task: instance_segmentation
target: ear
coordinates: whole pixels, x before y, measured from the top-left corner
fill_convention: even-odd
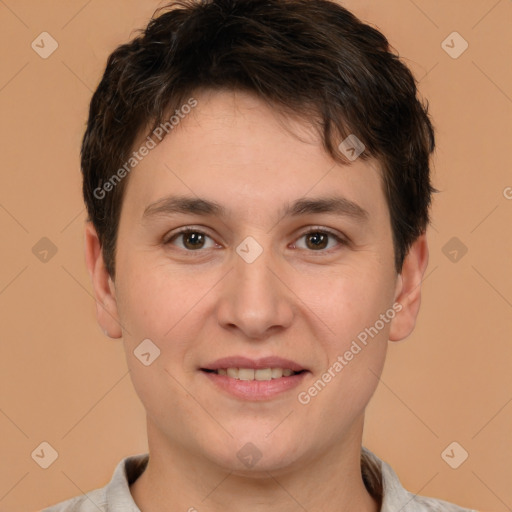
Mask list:
[[[395,304],[400,304],[401,308],[392,320],[390,325],[389,338],[390,341],[399,341],[404,339],[411,334],[414,329],[421,302],[421,287],[423,276],[427,267],[429,254],[427,242],[425,233],[417,238],[410,248],[408,253],[405,257],[401,272],[398,276],[395,294]]]
[[[115,293],[115,286],[105,266],[101,245],[95,229],[91,222],[87,222],[85,230],[85,253],[86,265],[92,281],[96,305],[96,311],[98,323],[105,334],[111,338],[121,338],[122,332],[118,315],[117,303]]]

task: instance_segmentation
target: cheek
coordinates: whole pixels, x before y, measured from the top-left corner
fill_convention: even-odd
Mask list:
[[[322,280],[317,281],[322,285],[313,293],[309,292],[307,303],[310,309],[309,317],[316,326],[312,331],[325,333],[325,337],[317,334],[318,344],[326,355],[325,368],[321,369],[320,381],[311,392],[311,400],[319,407],[328,403],[334,404],[333,414],[341,420],[348,415],[352,417],[362,412],[377,387],[378,381],[385,359],[390,322],[395,313],[392,307],[393,291],[393,273],[384,273],[382,268],[375,265],[364,268],[345,268],[327,281]],[[315,392],[323,397],[314,400]],[[308,287],[304,285],[303,294],[307,293]]]
[[[188,275],[178,271],[170,273],[165,271],[161,266],[137,265],[135,263],[125,269],[120,280],[122,284],[119,289],[118,300],[118,311],[128,338],[135,336],[153,337],[157,340],[162,340],[172,333],[174,329],[179,329],[181,321],[199,300],[200,290],[193,286],[193,282]],[[144,267],[144,271],[137,270]],[[202,284],[199,288],[203,289]]]
[[[387,317],[388,323],[382,321],[380,315],[386,313],[391,306],[386,296],[385,290],[372,289],[371,295],[367,288],[343,282],[333,291],[325,302],[324,312],[329,314],[325,316],[329,329],[328,337],[318,337],[318,343],[326,356],[325,367],[320,370],[308,389],[302,389],[301,403],[308,402],[312,417],[328,415],[328,420],[331,425],[328,429],[333,438],[339,435],[339,428],[349,428],[348,419],[360,416],[374,393],[385,361],[391,316]]]
[[[201,293],[191,285],[191,280],[177,273],[168,276],[161,267],[142,266],[144,272],[136,271],[136,265],[132,264],[131,268],[125,267],[119,273],[118,307],[121,322],[123,326],[123,338],[127,363],[136,392],[147,410],[148,415],[154,418],[161,417],[159,421],[171,424],[173,411],[180,410],[196,414],[193,404],[187,399],[186,393],[180,384],[183,380],[182,369],[186,366],[185,361],[197,328],[197,317],[193,314],[200,310],[198,303]],[[136,356],[142,353],[139,347],[148,338],[157,348],[151,345],[143,351],[150,353],[150,364],[146,365]]]
[[[316,318],[316,322],[328,327],[329,338],[334,339],[334,344],[342,348],[366,328],[373,326],[380,316],[391,307],[394,290],[394,282],[392,274],[386,275],[382,268],[373,265],[364,267],[347,267],[324,276],[319,274],[315,280],[297,276],[298,294],[305,302]],[[380,330],[387,332],[390,326],[386,323]]]
[[[136,385],[144,394],[144,389],[158,389],[157,381],[173,385],[172,375],[181,380],[179,374],[190,371],[197,359],[197,341],[201,336],[206,319],[211,315],[211,310],[207,310],[209,302],[204,291],[212,289],[216,279],[203,276],[198,284],[197,275],[179,270],[170,270],[160,265],[154,266],[146,265],[143,272],[137,272],[134,264],[131,271],[124,272],[118,299],[119,316],[122,323],[126,357]],[[150,367],[157,373],[158,379],[147,370],[134,355],[142,341],[148,339],[157,346],[158,357]]]

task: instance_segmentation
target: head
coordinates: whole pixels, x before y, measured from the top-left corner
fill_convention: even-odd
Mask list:
[[[192,453],[229,468],[241,464],[235,452],[250,441],[263,453],[260,466],[269,469],[309,462],[340,440],[357,439],[365,407],[374,391],[383,365],[388,340],[403,340],[413,329],[420,302],[421,279],[429,259],[425,237],[433,188],[430,181],[429,158],[434,148],[434,134],[425,105],[419,100],[413,75],[392,51],[385,37],[337,4],[326,0],[214,0],[179,2],[159,11],[142,33],[110,54],[105,73],[92,99],[82,150],[83,190],[89,216],[86,232],[87,265],[93,279],[100,325],[113,338],[123,337],[134,384],[145,407],[155,440],[183,445]],[[241,401],[216,388],[204,369],[219,358],[240,354],[253,360],[273,355],[292,360],[303,369],[300,387],[267,400]],[[133,354],[146,338],[160,355],[147,367]],[[291,410],[297,411],[278,429],[274,428]],[[215,422],[206,411],[208,403],[216,413]],[[203,432],[194,432],[193,424],[205,427]],[[185,226],[189,234],[177,234]]]

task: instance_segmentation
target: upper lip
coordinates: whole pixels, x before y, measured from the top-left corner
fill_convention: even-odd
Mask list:
[[[299,364],[291,360],[275,356],[270,356],[257,359],[252,359],[242,356],[231,356],[218,359],[201,367],[201,369],[214,370],[230,368],[246,368],[253,369],[276,368],[291,369],[292,371],[299,372],[306,369]]]

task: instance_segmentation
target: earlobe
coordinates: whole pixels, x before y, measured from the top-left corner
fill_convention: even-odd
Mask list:
[[[85,229],[85,258],[88,271],[92,281],[96,305],[97,320],[104,333],[111,338],[120,338],[122,334],[118,316],[117,302],[115,292],[115,286],[105,266],[100,242],[95,229],[91,222],[87,222]]]
[[[397,278],[397,285],[395,295],[395,303],[402,305],[400,310],[391,322],[389,337],[389,341],[399,341],[404,339],[411,334],[414,329],[421,302],[421,286],[423,277],[428,264],[428,246],[425,232],[412,244],[404,260],[401,273]]]

